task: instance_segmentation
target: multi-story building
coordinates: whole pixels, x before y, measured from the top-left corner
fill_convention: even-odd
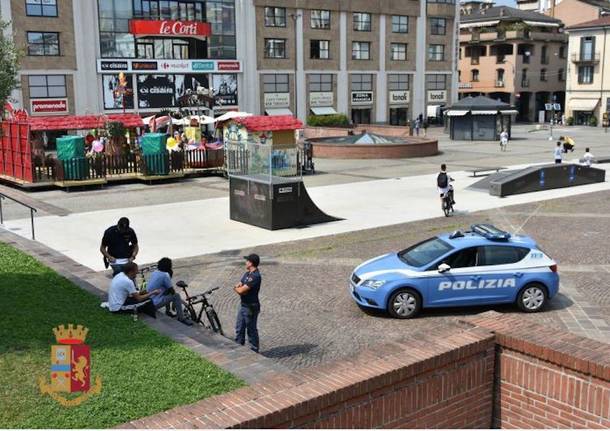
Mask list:
[[[604,115],[610,113],[610,15],[598,19],[566,28],[569,35],[569,62],[566,101],[567,102],[566,115],[573,118],[576,124],[595,124],[602,125],[602,119]]]
[[[600,18],[604,14],[610,12],[610,0],[517,0],[517,5],[518,9],[536,11],[561,20],[565,26],[570,26]]]
[[[411,1],[366,0],[336,1],[331,0],[301,1],[255,0],[256,14],[256,39],[258,88],[261,111],[272,112],[276,109],[289,110],[304,119],[307,115],[337,112],[345,113],[356,123],[380,123],[403,124],[420,114],[432,116],[437,115],[438,107],[450,103],[456,95],[455,69],[456,4],[453,0],[433,1]]]
[[[344,113],[356,122],[403,124],[420,114],[436,115],[439,107],[457,98],[457,83],[453,77],[456,70],[457,6],[454,0],[314,0],[0,0],[1,19],[12,22],[11,31],[16,42],[25,52],[21,73],[21,87],[13,93],[14,103],[36,115],[71,113],[137,112],[143,115],[178,108],[188,93],[200,87],[213,88],[216,102],[213,112],[238,109],[256,113],[276,114],[289,111],[304,119],[310,114]],[[127,82],[118,82],[121,71]]]
[[[517,119],[523,121],[537,121],[540,110],[545,112],[545,105],[549,103],[558,103],[563,107],[565,96],[565,90],[567,47],[567,36],[560,31],[562,25],[559,20],[534,12],[521,10],[504,6],[498,6],[461,16],[460,31],[459,90],[460,96],[471,95],[485,95],[515,105],[519,113]]]

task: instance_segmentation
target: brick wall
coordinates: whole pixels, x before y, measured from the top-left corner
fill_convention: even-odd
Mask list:
[[[477,326],[491,330],[496,334],[496,370],[495,374],[493,423],[496,428],[610,428],[610,345],[525,321],[512,316],[503,316],[496,313],[485,313],[467,321]]]
[[[313,157],[318,158],[351,159],[388,159],[401,158],[424,157],[438,154],[438,141],[419,138],[409,138],[409,142],[404,144],[377,144],[365,145],[343,144],[321,143],[313,143]]]
[[[122,428],[477,428],[610,428],[610,345],[528,322],[518,316],[488,312],[439,329],[432,334],[424,333],[401,344],[383,345],[354,357],[318,367],[278,375],[262,383],[124,424]]]
[[[313,138],[332,137],[341,136],[347,136],[350,129],[355,134],[360,134],[366,132],[387,136],[396,137],[409,137],[409,127],[405,126],[375,125],[359,125],[353,128],[329,127],[314,127],[308,126],[304,128],[304,136],[306,139]]]
[[[280,376],[233,392],[132,422],[121,426],[135,428],[284,428],[290,427],[309,428],[380,428],[384,427],[421,428],[488,428],[491,424],[494,353],[493,337],[487,332],[474,328],[457,331],[454,327],[438,332],[436,336],[410,340],[408,344],[395,344],[382,346],[374,351],[364,352],[356,358]]]

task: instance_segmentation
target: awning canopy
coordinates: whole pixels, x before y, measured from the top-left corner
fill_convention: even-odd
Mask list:
[[[270,116],[284,116],[286,115],[293,116],[293,114],[291,110],[287,108],[276,108],[274,109],[270,108],[265,110],[266,114]]]
[[[314,114],[315,115],[332,115],[337,114],[337,111],[332,107],[312,107],[311,110]]]
[[[449,110],[447,111],[446,112],[447,116],[451,117],[456,116],[463,116],[465,115],[470,111],[466,110]]]
[[[428,105],[427,108],[427,117],[429,117],[436,118],[439,114],[440,109],[440,105]]]
[[[534,21],[524,20],[524,23],[531,26],[536,26],[541,27],[539,26],[554,27],[559,27],[559,23],[550,22]]]
[[[107,122],[121,122],[126,128],[144,127],[144,122],[140,116],[136,114],[112,114],[108,115],[78,115],[30,117],[28,120],[30,126],[30,130],[35,131],[72,130],[88,130],[92,129],[103,128]]]
[[[498,111],[496,110],[472,110],[471,113],[473,115],[496,115]]]
[[[277,131],[294,130],[303,128],[303,123],[298,119],[291,115],[285,116],[252,116],[237,118],[233,119],[236,122],[243,125],[248,131]]]
[[[570,99],[569,105],[572,110],[579,111],[593,111],[596,107],[599,102],[599,98],[595,99]]]
[[[502,110],[501,113],[503,115],[508,115],[519,114],[519,111],[514,109],[510,109],[512,110]]]
[[[458,26],[461,28],[469,28],[485,26],[490,26],[498,24],[501,21],[497,20],[492,20],[488,21],[484,21],[468,23],[463,23]]]

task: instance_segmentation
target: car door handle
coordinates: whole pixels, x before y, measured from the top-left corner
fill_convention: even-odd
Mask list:
[[[513,274],[515,275],[515,276],[519,278],[523,276],[523,273],[519,272],[517,272]]]

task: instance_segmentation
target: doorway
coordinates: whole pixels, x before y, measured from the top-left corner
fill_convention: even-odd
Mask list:
[[[397,126],[406,126],[408,123],[408,108],[390,108],[390,125]]]
[[[354,124],[371,124],[372,113],[372,109],[368,108],[360,108],[358,109],[352,109],[352,114],[351,119]]]

